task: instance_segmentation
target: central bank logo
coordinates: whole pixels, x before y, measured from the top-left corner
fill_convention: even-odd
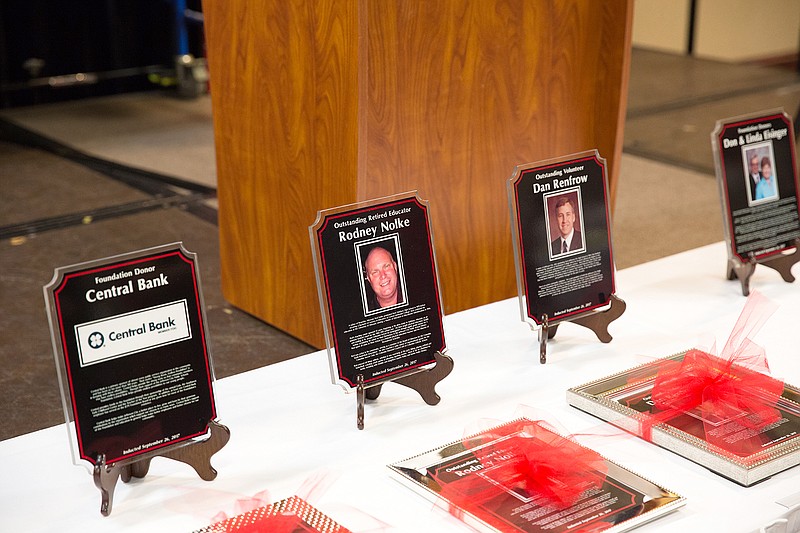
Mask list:
[[[94,332],[90,334],[89,340],[89,344],[93,349],[97,349],[101,348],[104,344],[104,336],[99,332]]]
[[[192,334],[187,299],[179,300],[102,318],[73,326],[81,368],[113,359],[155,349],[159,347],[192,339]]]

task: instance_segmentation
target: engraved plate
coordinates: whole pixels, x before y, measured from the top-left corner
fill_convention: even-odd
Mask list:
[[[776,406],[781,416],[779,421],[758,431],[743,427],[734,419],[710,419],[698,412],[689,412],[653,426],[650,441],[670,450],[744,486],[748,486],[800,463],[800,390],[784,383],[784,390]],[[567,399],[569,404],[640,436],[648,414],[655,410],[649,397],[662,359],[567,390]],[[676,361],[682,361],[685,351],[667,358]],[[713,442],[722,438],[726,445],[725,450]]]
[[[531,438],[522,428],[531,421],[520,419],[389,465],[395,478],[427,498],[444,504],[457,516],[474,528],[484,531],[510,531],[563,533],[583,530],[617,532],[625,531],[666,514],[685,504],[684,498],[651,482],[617,464],[605,459],[605,475],[597,489],[587,492],[571,505],[561,508],[549,505],[536,494],[513,487],[501,486],[495,490],[497,496],[474,503],[467,508],[457,508],[441,494],[448,492],[441,484],[457,482],[467,476],[475,476],[479,488],[482,480],[487,485],[499,485],[492,477],[491,464],[476,462],[476,451],[490,447],[495,453],[494,457],[500,460],[519,454],[519,439]],[[586,477],[600,476],[599,472],[586,471]]]

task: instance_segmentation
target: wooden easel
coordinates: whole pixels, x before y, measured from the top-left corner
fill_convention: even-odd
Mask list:
[[[610,298],[610,307],[600,311],[596,311],[585,315],[551,324],[546,314],[541,317],[541,327],[538,334],[540,361],[541,365],[547,363],[546,354],[547,341],[555,336],[558,327],[561,322],[571,322],[587,328],[593,331],[601,342],[606,343],[610,342],[612,338],[608,331],[609,324],[621,316],[626,309],[626,304],[623,300],[612,294]]]
[[[776,271],[780,274],[784,281],[790,283],[795,281],[795,277],[791,272],[791,268],[795,263],[800,262],[800,239],[795,239],[794,244],[795,248],[794,251],[788,254],[780,254],[773,256],[761,261],[756,261],[752,254],[745,263],[735,258],[729,258],[727,264],[727,279],[732,280],[739,279],[741,286],[743,295],[748,296],[750,292],[749,283],[757,265],[762,265]]]
[[[101,504],[100,511],[103,516],[109,516],[112,509],[114,491],[120,477],[125,484],[133,478],[143,478],[149,470],[150,462],[154,457],[164,457],[185,463],[193,467],[201,479],[208,481],[214,480],[218,472],[210,465],[210,458],[227,444],[230,438],[230,432],[228,428],[212,420],[209,424],[210,435],[207,439],[200,441],[186,441],[129,459],[106,465],[105,454],[98,454],[93,472],[94,483],[101,492]]]
[[[454,363],[452,358],[437,351],[434,355],[435,363],[433,367],[400,377],[390,381],[408,387],[418,392],[427,405],[437,405],[441,399],[435,391],[436,384],[445,378],[453,369]],[[364,430],[364,405],[366,399],[375,400],[379,397],[383,383],[390,382],[386,381],[371,386],[365,387],[362,373],[357,375],[356,397],[357,401],[357,426],[359,430]]]

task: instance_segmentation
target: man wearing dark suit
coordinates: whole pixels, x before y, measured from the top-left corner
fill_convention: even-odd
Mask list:
[[[556,222],[560,233],[559,237],[551,242],[552,255],[555,256],[572,251],[581,249],[583,246],[581,231],[574,229],[575,215],[575,207],[570,199],[566,196],[561,198],[557,201],[555,206]]]
[[[758,156],[754,154],[749,161],[749,174],[750,196],[751,200],[755,198],[756,190],[757,185],[761,178],[761,174],[759,168],[759,161]]]

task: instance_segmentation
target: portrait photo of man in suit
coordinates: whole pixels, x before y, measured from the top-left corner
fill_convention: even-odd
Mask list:
[[[558,236],[551,241],[551,255],[554,257],[584,249],[584,243],[583,236],[580,230],[580,224],[576,224],[578,213],[578,207],[575,200],[571,195],[562,195],[555,201],[553,209],[553,218]]]
[[[750,157],[748,158],[749,162],[748,167],[748,183],[749,187],[748,192],[750,201],[754,200],[759,181],[761,180],[760,163],[758,155],[755,151],[752,151]]]

